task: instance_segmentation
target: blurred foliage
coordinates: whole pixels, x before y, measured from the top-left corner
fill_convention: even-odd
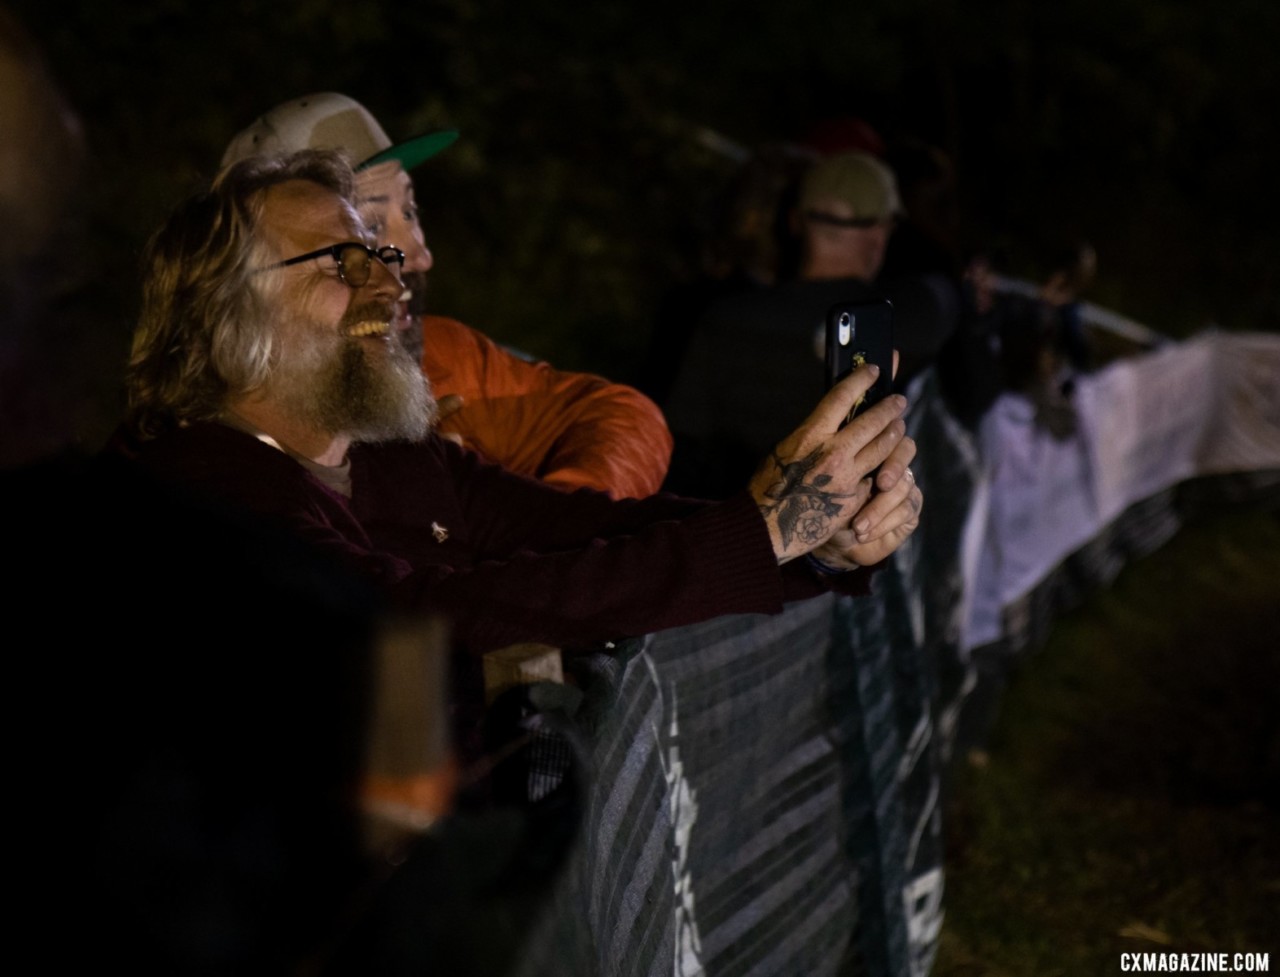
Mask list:
[[[340,90],[366,103],[395,139],[440,126],[458,126],[465,140],[415,174],[437,268],[431,292],[435,308],[560,363],[629,377],[646,344],[659,296],[695,271],[694,254],[710,206],[733,172],[733,161],[705,147],[696,135],[704,126],[748,147],[797,136],[823,116],[861,115],[890,140],[917,135],[947,150],[958,163],[967,244],[1002,248],[1016,273],[1039,274],[1045,252],[1061,241],[1088,237],[1101,257],[1094,299],[1176,335],[1213,321],[1232,327],[1277,329],[1280,222],[1271,167],[1280,137],[1267,119],[1280,91],[1269,48],[1280,38],[1280,8],[1262,0],[1224,0],[1209,9],[1195,0],[1069,0],[1054,5],[1008,0],[868,0],[855,4],[801,0],[789,4],[602,0],[588,7],[495,0],[420,0],[411,4],[149,0],[144,4],[14,0],[9,4],[40,44],[88,129],[92,158],[89,255],[105,319],[126,336],[136,300],[137,252],[167,208],[213,170],[228,138],[273,103],[311,91]]]

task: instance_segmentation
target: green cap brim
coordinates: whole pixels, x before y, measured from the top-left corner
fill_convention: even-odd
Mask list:
[[[358,165],[356,170],[362,170],[390,160],[399,161],[406,171],[410,170],[452,145],[459,137],[458,130],[442,130],[437,132],[426,134],[393,146],[376,154]]]

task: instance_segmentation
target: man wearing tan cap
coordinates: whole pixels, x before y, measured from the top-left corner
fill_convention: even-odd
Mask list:
[[[901,203],[892,172],[876,158],[864,152],[847,152],[815,162],[802,178],[790,223],[801,249],[796,278],[777,285],[732,295],[710,306],[697,325],[664,408],[678,443],[667,488],[680,494],[719,498],[731,493],[754,468],[757,458],[802,420],[824,391],[822,339],[826,312],[837,303],[865,301],[882,293],[875,283]],[[895,345],[902,346],[897,294],[889,294],[895,305]]]
[[[889,236],[902,208],[894,176],[887,166],[866,152],[848,152],[819,161],[806,174],[801,185],[798,205],[794,220],[803,244],[799,278],[806,280],[857,279],[867,283],[875,280],[883,263]]]
[[[447,317],[418,315],[416,303],[407,295],[395,327],[404,343],[420,360],[441,404],[440,431],[511,470],[568,490],[588,486],[619,498],[648,496],[657,490],[666,474],[672,442],[660,409],[637,390],[592,375],[559,371],[544,363],[531,363],[508,352],[475,330]],[[335,93],[319,93],[288,101],[268,111],[232,140],[221,161],[224,167],[251,156],[309,149],[340,149],[357,169],[356,193],[361,216],[379,243],[393,245],[404,251],[403,279],[420,298],[433,258],[425,243],[409,171],[453,143],[457,132],[437,131],[394,144],[369,112],[351,98]]]

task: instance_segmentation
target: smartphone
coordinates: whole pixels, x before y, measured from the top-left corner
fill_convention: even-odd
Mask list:
[[[892,305],[887,299],[874,299],[869,301],[841,303],[832,307],[827,314],[825,346],[826,385],[827,390],[865,362],[879,365],[880,373],[875,383],[862,399],[853,406],[845,423],[892,392],[893,372]]]

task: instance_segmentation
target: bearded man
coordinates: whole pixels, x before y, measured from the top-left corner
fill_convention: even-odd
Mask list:
[[[719,504],[664,496],[622,500],[587,491],[568,494],[500,468],[430,431],[434,407],[428,382],[393,335],[402,251],[374,241],[352,205],[353,173],[337,153],[306,151],[289,156],[250,158],[222,172],[210,188],[179,208],[148,246],[144,303],[127,378],[130,410],[124,450],[155,476],[273,521],[348,564],[406,609],[444,614],[463,647],[479,652],[524,640],[575,646],[692,623],[722,614],[781,611],[784,602],[831,590],[863,592],[869,566],[889,556],[915,529],[922,500],[908,467],[916,448],[905,434],[903,397],[889,397],[841,429],[851,406],[874,381],[874,368],[864,368],[833,389],[806,423],[780,443],[744,491]]]
[[[377,241],[394,245],[405,253],[401,276],[409,288],[394,327],[399,339],[421,363],[441,399],[441,432],[507,468],[567,490],[586,487],[606,492],[616,498],[643,497],[656,492],[666,475],[673,443],[662,413],[652,401],[633,388],[592,375],[557,370],[544,362],[530,362],[504,349],[483,334],[451,318],[424,314],[427,276],[436,262],[426,242],[409,172],[453,143],[458,133],[449,130],[424,134],[394,145],[375,118],[352,98],[336,93],[314,93],[279,104],[232,138],[221,161],[224,167],[255,155],[314,149],[340,150],[356,166],[356,206]]]

